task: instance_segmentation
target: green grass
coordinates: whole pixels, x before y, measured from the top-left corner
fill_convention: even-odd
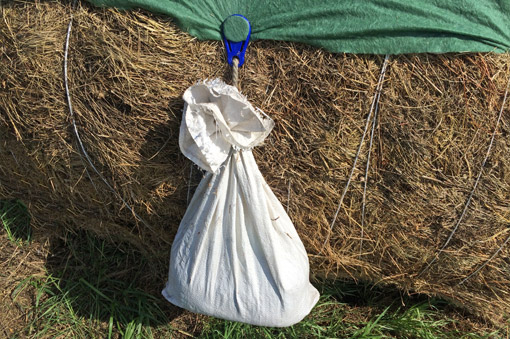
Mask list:
[[[68,237],[54,244],[51,256],[46,264],[48,273],[46,277],[28,277],[20,283],[15,293],[19,294],[30,288],[36,291],[35,303],[28,312],[28,323],[23,334],[33,338],[66,337],[88,338],[93,337],[152,338],[153,327],[165,325],[168,318],[160,306],[165,305],[159,296],[144,290],[143,284],[148,264],[136,251],[124,248],[120,245],[110,244],[87,233],[83,232]]]
[[[28,278],[21,283],[15,293],[21,293],[24,288],[35,288],[37,297],[35,302],[27,314],[28,322],[22,334],[33,338],[51,338],[55,337],[76,338],[110,338],[114,337],[131,338],[152,338],[152,325],[163,322],[163,313],[157,307],[153,296],[128,287],[124,296],[131,301],[119,299],[119,296],[107,296],[85,280],[62,287],[63,280],[55,277],[49,276],[42,279]],[[98,318],[98,313],[107,315],[107,319]],[[80,304],[87,297],[91,298],[87,304]],[[161,319],[155,319],[158,315]]]
[[[30,224],[31,218],[27,208],[24,203],[19,200],[13,199],[15,200],[0,200],[0,222],[6,232],[8,240],[20,246],[31,242],[32,235],[32,230]]]
[[[159,290],[163,285],[166,274],[166,262],[152,262],[137,251],[125,244],[114,244],[86,232],[72,233],[52,242],[46,265],[46,276],[37,275],[24,277],[13,292],[14,298],[21,298],[29,292],[33,297],[31,304],[25,307],[25,319],[22,331],[13,334],[12,338],[160,338],[189,336],[188,328],[195,328],[194,324],[176,329],[170,321],[181,314],[160,296]],[[316,284],[321,292],[321,298],[309,316],[297,325],[286,328],[271,328],[254,326],[202,316],[202,322],[193,334],[202,338],[494,338],[503,337],[504,333],[486,333],[476,328],[460,331],[457,321],[450,316],[452,307],[447,302],[422,296],[412,297],[404,296],[396,289],[374,287],[365,283],[323,281]],[[17,201],[0,202],[0,219],[6,230],[7,238],[19,246],[26,246],[30,238],[29,215],[24,205]],[[191,321],[196,318],[184,314],[186,320]]]
[[[463,333],[457,330],[453,330],[456,321],[443,314],[441,309],[445,306],[445,302],[440,300],[418,301],[407,307],[396,307],[392,304],[387,306],[387,295],[381,290],[379,296],[376,288],[374,293],[369,293],[371,299],[359,299],[358,301],[366,305],[358,305],[346,304],[340,301],[346,292],[362,297],[366,292],[368,285],[358,285],[351,283],[339,283],[327,287],[322,291],[320,300],[309,316],[298,324],[288,328],[265,328],[216,319],[211,320],[201,337],[206,338],[354,338],[362,339],[377,338],[497,338],[499,333]]]

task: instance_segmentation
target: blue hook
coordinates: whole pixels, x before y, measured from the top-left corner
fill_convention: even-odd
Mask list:
[[[234,14],[226,18],[222,25],[222,35],[227,54],[227,63],[232,66],[233,58],[237,57],[239,61],[239,67],[243,66],[245,53],[248,45],[251,33],[251,24],[245,17],[239,14]],[[240,18],[244,19],[244,21],[239,19]]]

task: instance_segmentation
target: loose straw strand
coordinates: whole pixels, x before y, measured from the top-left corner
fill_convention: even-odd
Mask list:
[[[286,211],[288,215],[289,212],[290,205],[291,191],[291,181],[290,179],[288,183],[287,198],[287,206]]]

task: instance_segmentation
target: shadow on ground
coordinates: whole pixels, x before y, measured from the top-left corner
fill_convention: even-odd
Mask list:
[[[48,273],[59,280],[59,293],[65,295],[77,315],[86,319],[94,319],[109,325],[114,320],[114,326],[122,328],[140,324],[147,326],[159,326],[170,322],[181,315],[183,311],[164,300],[160,293],[166,280],[167,264],[144,256],[138,250],[127,244],[109,242],[85,231],[80,231],[76,233],[68,233],[63,237],[52,242],[46,265]]]
[[[18,243],[28,243],[31,241],[32,237],[31,217],[27,207],[23,202],[17,199],[0,199],[0,222],[9,240]]]
[[[170,304],[161,296],[160,292],[166,280],[167,261],[146,256],[130,244],[110,241],[85,231],[68,232],[51,238],[45,265],[47,278],[27,277],[29,283],[35,290],[33,304],[25,313],[29,323],[20,334],[44,336],[45,330],[48,335],[104,336],[108,333],[125,337],[153,337],[182,336],[221,337],[233,332],[236,337],[249,336],[269,336],[309,337],[315,330],[317,336],[350,336],[353,332],[361,335],[379,333],[397,337],[402,335],[437,334],[455,322],[449,318],[452,314],[458,319],[463,317],[460,311],[446,301],[433,299],[425,295],[408,295],[390,286],[375,286],[367,282],[360,282],[333,280],[318,280],[313,283],[321,292],[321,299],[310,315],[297,325],[284,329],[260,328],[222,320],[193,315]],[[18,220],[9,223],[10,229],[7,233],[26,240],[31,234],[28,211],[22,203],[11,200],[0,200],[2,221],[5,231],[6,220]],[[95,328],[85,330],[71,327],[88,324]],[[128,335],[128,331],[137,327],[140,335]],[[47,328],[51,326],[64,328],[59,332]],[[460,332],[456,329],[449,337],[454,337]],[[179,317],[177,328],[171,323]],[[36,235],[33,242],[43,241]],[[447,320],[437,320],[446,314]],[[39,291],[43,291],[45,296],[39,297]]]
[[[131,244],[106,240],[86,231],[55,231],[51,233],[37,232],[32,237],[31,218],[27,208],[20,200],[0,199],[0,231],[7,236],[2,241],[10,242],[12,246],[2,246],[3,249],[10,249],[13,253],[3,253],[5,257],[17,267],[22,264],[34,270],[23,270],[24,277],[8,271],[0,277],[12,277],[8,293],[13,304],[4,306],[10,308],[19,304],[19,299],[26,297],[32,301],[18,306],[26,324],[20,324],[14,334],[34,336],[103,335],[108,332],[126,337],[131,329],[140,336],[157,337],[158,330],[167,335],[174,332],[173,320],[180,317],[185,320],[178,329],[194,333],[197,329],[196,324],[185,324],[189,316],[182,317],[184,311],[166,301],[160,293],[167,279],[168,261],[157,257],[148,257]],[[37,256],[30,256],[31,252],[38,252]],[[35,262],[29,261],[34,257]]]

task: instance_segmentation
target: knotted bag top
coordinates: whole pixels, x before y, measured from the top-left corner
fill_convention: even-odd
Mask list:
[[[183,96],[185,102],[180,130],[179,143],[182,153],[200,167],[208,172],[215,173],[225,161],[229,155],[232,148],[239,150],[245,150],[250,149],[261,144],[273,128],[274,121],[259,109],[252,106],[246,98],[234,87],[226,84],[218,79],[210,81],[203,81],[187,89]]]

